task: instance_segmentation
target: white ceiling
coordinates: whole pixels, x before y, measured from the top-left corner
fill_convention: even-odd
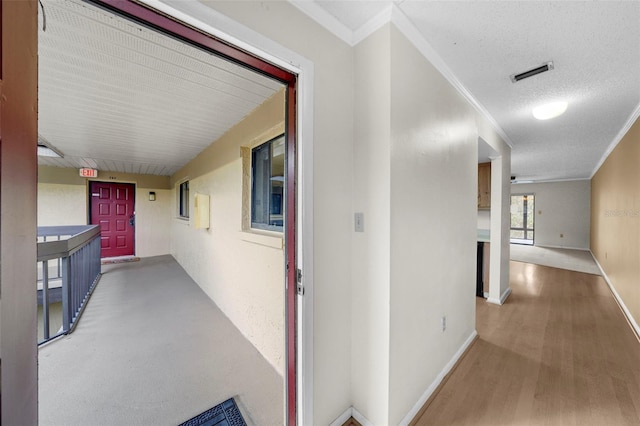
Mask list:
[[[43,19],[40,13],[39,48],[39,134],[65,155],[63,159],[39,157],[39,164],[63,167],[89,167],[107,171],[162,175],[171,175],[272,95],[282,88],[281,84],[195,48],[77,0],[43,0],[46,19],[46,31],[42,31]]]
[[[512,144],[512,173],[520,180],[549,180],[589,178],[613,144],[619,140],[632,119],[640,115],[640,1],[412,1],[344,1],[291,1],[297,7],[349,43],[355,44],[382,24],[391,20],[408,22],[431,48],[476,102],[487,111]],[[563,116],[547,121],[538,121],[531,116],[533,106],[559,99],[567,100],[570,106]],[[552,60],[556,69],[513,84],[509,76],[541,65]]]

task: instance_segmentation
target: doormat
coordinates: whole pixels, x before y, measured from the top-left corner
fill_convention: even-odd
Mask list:
[[[127,257],[125,258],[110,258],[102,259],[101,262],[102,265],[110,264],[114,264],[132,262],[138,261],[141,259],[138,257]]]
[[[233,398],[231,398],[226,401],[202,413],[183,423],[178,426],[247,426]]]

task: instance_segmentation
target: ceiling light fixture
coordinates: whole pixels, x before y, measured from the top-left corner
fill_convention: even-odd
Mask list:
[[[568,103],[564,101],[560,101],[558,102],[554,102],[542,105],[537,107],[532,110],[532,113],[535,118],[539,120],[545,120],[557,117],[563,114],[567,110]]]
[[[63,153],[52,145],[42,136],[38,133],[37,155],[41,157],[45,157],[62,158],[64,157]]]

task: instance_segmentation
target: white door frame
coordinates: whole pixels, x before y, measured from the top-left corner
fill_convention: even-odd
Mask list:
[[[314,69],[311,61],[263,35],[233,20],[202,3],[176,0],[138,0],[142,3],[204,32],[233,45],[298,76],[297,93],[297,165],[297,260],[303,274],[304,296],[298,296],[298,307],[297,330],[298,338],[297,379],[298,383],[297,408],[298,425],[313,424],[313,89]]]

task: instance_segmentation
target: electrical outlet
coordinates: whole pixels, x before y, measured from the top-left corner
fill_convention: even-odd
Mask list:
[[[442,332],[445,332],[446,330],[446,316],[442,316],[441,319]]]

